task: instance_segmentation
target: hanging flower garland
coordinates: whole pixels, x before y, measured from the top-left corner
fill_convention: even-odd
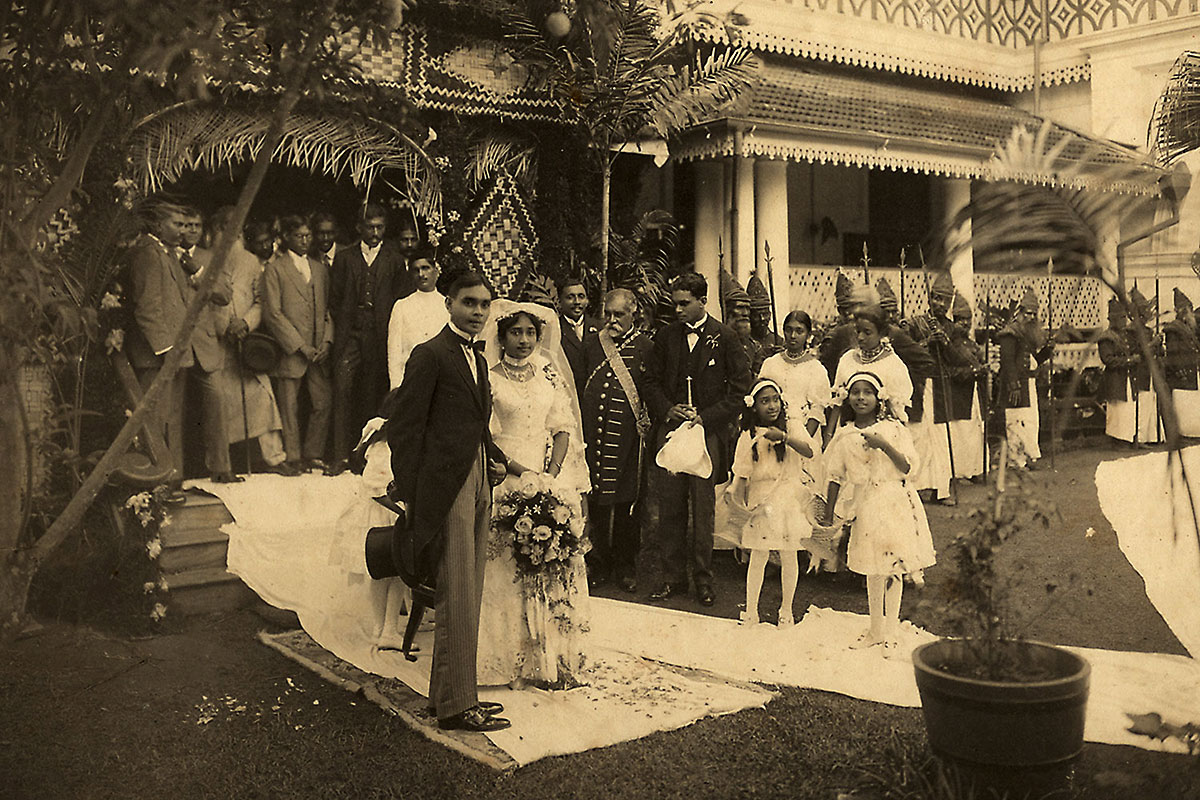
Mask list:
[[[167,578],[159,573],[157,562],[163,551],[162,530],[170,526],[172,522],[165,501],[169,490],[164,486],[158,486],[154,490],[131,493],[121,507],[121,513],[132,522],[138,523],[134,530],[140,530],[142,547],[146,560],[142,562],[148,573],[148,579],[143,582],[141,587],[147,603],[149,616],[155,622],[160,622],[166,617],[169,586]]]

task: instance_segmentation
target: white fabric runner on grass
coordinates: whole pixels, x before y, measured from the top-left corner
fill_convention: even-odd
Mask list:
[[[386,585],[329,563],[339,520],[350,504],[356,502],[357,476],[347,475],[331,478],[312,475],[290,478],[263,474],[238,484],[212,484],[206,481],[188,484],[220,497],[236,521],[222,528],[230,537],[226,567],[270,605],[294,611],[312,639],[339,658],[371,674],[398,679],[422,696],[427,696],[433,643],[431,631],[417,634],[418,660],[410,663],[399,651],[376,649],[374,634],[381,619]],[[513,727],[487,736],[522,766],[543,757],[580,752],[683,727],[703,718],[763,706],[774,696],[770,691],[709,676],[682,674],[680,670],[604,647],[591,647],[582,687],[566,691],[496,688],[481,690],[481,699],[502,702]]]
[[[902,644],[894,657],[884,657],[879,646],[854,651],[850,646],[868,626],[867,616],[812,606],[795,626],[781,629],[769,624],[743,626],[732,620],[594,597],[592,604],[592,638],[599,644],[676,665],[697,668],[736,679],[830,691],[865,700],[911,707],[921,706],[910,655],[914,648],[937,637],[908,623],[903,623]],[[1181,743],[1162,743],[1129,733],[1127,713],[1141,714],[1156,711],[1173,724],[1200,719],[1200,666],[1193,659],[1175,655],[1116,651],[1067,647],[1088,660],[1092,668],[1085,732],[1087,741],[1136,746],[1144,749],[1186,752]]]
[[[1200,513],[1200,448],[1193,445],[1168,458],[1168,453],[1159,452],[1102,462],[1098,465],[1095,478],[1101,509],[1116,533],[1121,551],[1144,580],[1146,594],[1185,649],[1194,657],[1200,656],[1200,547],[1194,514]],[[1181,477],[1185,469],[1188,479],[1187,485]]]

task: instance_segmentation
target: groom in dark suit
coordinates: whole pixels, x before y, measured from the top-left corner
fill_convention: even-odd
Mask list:
[[[446,303],[451,321],[437,336],[413,349],[395,399],[395,410],[387,425],[394,480],[391,496],[403,510],[407,528],[401,525],[393,543],[394,560],[408,572],[435,581],[436,628],[429,696],[442,728],[489,732],[509,727],[509,721],[497,716],[503,709],[498,703],[481,703],[477,697],[476,664],[480,610],[490,521],[491,485],[504,479],[508,462],[487,431],[492,406],[486,361],[473,345],[489,314],[493,291],[478,273],[463,273],[448,286]]]
[[[681,275],[670,285],[677,319],[659,331],[646,364],[645,394],[656,429],[654,453],[662,447],[667,434],[688,420],[702,424],[714,471],[708,479],[682,474],[670,474],[656,466],[651,468],[659,488],[660,520],[658,540],[662,582],[649,598],[656,601],[687,591],[687,568],[690,561],[699,603],[707,607],[715,603],[711,566],[714,530],[715,486],[725,481],[731,459],[728,452],[730,425],[738,418],[750,386],[749,362],[736,332],[706,314],[707,284],[703,276],[693,272]],[[689,508],[693,535],[689,544]]]

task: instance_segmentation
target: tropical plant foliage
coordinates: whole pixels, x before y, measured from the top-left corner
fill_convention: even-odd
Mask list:
[[[336,112],[310,111],[289,116],[281,144],[272,156],[273,162],[299,167],[316,174],[348,178],[367,194],[385,171],[401,176],[402,193],[425,220],[441,225],[441,196],[438,171],[421,147],[404,132],[383,121],[340,110]],[[130,155],[130,177],[144,193],[157,192],[191,170],[215,171],[252,159],[262,145],[270,119],[260,108],[188,102],[158,111],[135,125],[128,147]]]
[[[1148,143],[1161,165],[1169,165],[1183,155],[1200,147],[1200,51],[1184,51],[1175,63],[1165,89],[1156,104],[1149,128]]]
[[[659,304],[669,298],[669,282],[674,275],[672,259],[678,243],[678,229],[672,216],[664,210],[653,210],[643,215],[627,233],[613,232],[610,237],[610,287],[627,288],[636,294],[643,314],[650,312]]]
[[[559,99],[564,120],[584,131],[602,168],[602,207],[597,242],[609,242],[609,188],[615,146],[645,136],[666,137],[715,113],[756,80],[759,62],[749,49],[736,46],[700,47],[693,36],[700,27],[726,26],[726,19],[697,10],[698,2],[662,17],[657,4],[646,0],[585,0],[577,3],[573,29],[563,40],[553,41],[541,28],[549,6],[531,1],[525,13],[508,16],[509,39],[517,46],[519,59],[530,68],[533,81]],[[609,249],[601,247],[600,284],[609,284]],[[736,41],[736,33],[729,28],[729,41]]]
[[[0,133],[0,406],[21,411],[15,380],[19,367],[32,365],[53,371],[74,370],[78,388],[90,340],[97,331],[95,300],[107,283],[126,216],[91,212],[123,204],[122,187],[115,186],[134,119],[162,106],[223,93],[253,91],[279,102],[274,116],[281,121],[304,93],[320,97],[329,85],[339,88],[353,86],[358,71],[344,58],[338,34],[357,28],[366,37],[388,29],[407,0],[285,0],[269,3],[258,0],[51,0],[9,5],[0,16],[0,104],[6,123]],[[143,401],[87,478],[35,543],[28,527],[31,482],[17,458],[0,458],[0,639],[21,626],[29,582],[42,559],[72,532],[149,410]],[[8,455],[33,447],[29,421],[7,412],[0,416],[0,451]],[[220,256],[188,313],[181,336],[187,337],[224,258]],[[63,248],[57,232],[75,219],[83,240],[95,246]],[[147,395],[154,396],[177,367],[182,349],[175,348]],[[260,185],[266,162],[261,158],[247,184]],[[252,191],[239,200],[239,215],[248,211]],[[274,150],[275,133],[264,138]]]

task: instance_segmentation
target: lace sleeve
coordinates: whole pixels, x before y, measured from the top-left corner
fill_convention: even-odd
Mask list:
[[[574,410],[575,390],[573,385],[564,379],[550,364],[545,364],[543,371],[553,392],[552,402],[547,417],[547,430],[553,435],[564,431],[569,435],[567,451],[560,472],[560,480],[573,487],[582,494],[591,490],[589,471],[585,456],[585,447],[581,424]]]
[[[840,430],[833,438],[824,454],[823,466],[827,482],[836,482],[842,485],[846,484],[846,462],[845,453],[850,437]],[[823,491],[825,487],[818,487]]]
[[[907,427],[895,420],[889,420],[880,426],[880,432],[893,446],[897,451],[909,464],[908,476],[914,475],[919,467],[919,459],[913,438]]]
[[[750,431],[742,431],[737,439],[732,467],[732,472],[737,477],[750,478],[753,464],[751,450],[752,445]]]
[[[543,371],[553,391],[553,397],[546,422],[547,428],[552,435],[562,432],[573,433],[574,421],[570,406],[570,399],[566,392],[574,390],[557,373],[550,364],[543,365]],[[572,446],[580,445],[572,438]]]

